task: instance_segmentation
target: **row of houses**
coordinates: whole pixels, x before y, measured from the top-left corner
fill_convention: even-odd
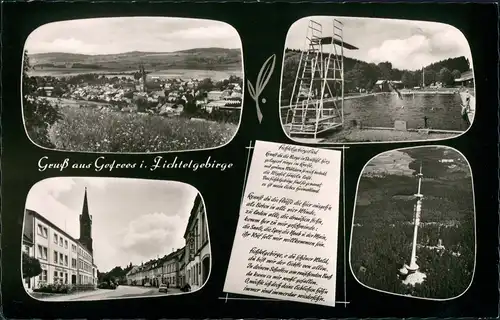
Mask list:
[[[85,189],[83,208],[80,217],[80,237],[76,239],[54,223],[36,211],[28,209],[25,210],[22,248],[24,253],[33,258],[39,261],[42,271],[38,276],[24,279],[24,286],[29,291],[40,287],[44,285],[59,284],[84,285],[97,285],[97,267],[94,263],[91,230],[92,221],[88,210],[87,193]]]
[[[126,280],[128,285],[146,286],[154,286],[158,287],[161,284],[167,284],[171,287],[182,288],[188,283],[192,291],[202,286],[208,278],[211,268],[211,256],[207,222],[206,220],[205,209],[200,195],[198,194],[195,199],[184,234],[184,239],[185,245],[181,248],[175,250],[161,258],[152,260],[137,266],[133,266],[131,270],[126,274]]]

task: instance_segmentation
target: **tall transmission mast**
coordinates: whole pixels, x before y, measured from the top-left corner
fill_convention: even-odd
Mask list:
[[[423,176],[422,169],[422,163],[421,163],[419,172],[416,176],[418,179],[418,185],[417,192],[414,196],[416,200],[416,204],[414,206],[414,220],[413,218],[414,228],[412,244],[412,248],[409,265],[405,264],[400,270],[400,274],[407,275],[403,282],[403,283],[409,285],[413,285],[421,283],[426,279],[426,275],[419,271],[419,266],[417,263],[417,251],[418,229],[420,225],[421,214],[422,208],[422,201],[424,197],[421,191],[422,181]]]

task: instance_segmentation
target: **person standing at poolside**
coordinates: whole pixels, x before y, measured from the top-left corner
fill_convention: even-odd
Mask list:
[[[466,90],[465,95],[465,101],[463,105],[462,106],[461,112],[462,118],[467,124],[468,127],[470,125],[469,121],[468,114],[470,111],[470,105],[471,95],[470,95],[468,90]]]

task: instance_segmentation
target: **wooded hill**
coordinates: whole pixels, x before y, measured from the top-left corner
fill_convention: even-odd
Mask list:
[[[242,62],[241,53],[241,49],[211,48],[197,48],[172,52],[142,52],[138,51],[116,54],[90,55],[56,52],[31,54],[27,52],[32,66],[36,69],[68,68],[75,69],[88,69],[95,70],[108,69],[112,71],[125,71],[131,69],[137,69],[138,65],[142,63],[146,69],[154,69],[159,70],[168,68],[173,69],[225,70],[241,68]]]
[[[361,89],[372,90],[377,80],[395,80],[402,81],[404,86],[410,88],[422,85],[422,70],[417,70],[413,71],[394,68],[390,62],[370,63],[356,59],[344,57],[345,91],[353,91],[357,89]],[[453,85],[454,79],[459,78],[460,74],[470,69],[470,62],[463,56],[444,60],[425,66],[425,85],[427,86],[438,81],[449,86]],[[291,94],[300,58],[301,50],[287,49],[285,52],[283,72],[282,93],[282,97],[288,99]]]

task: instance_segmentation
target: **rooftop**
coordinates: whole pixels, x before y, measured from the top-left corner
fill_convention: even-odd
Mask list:
[[[471,80],[474,78],[474,75],[472,70],[468,70],[468,71],[462,73],[460,77],[456,79],[455,78],[455,82],[459,82]]]

